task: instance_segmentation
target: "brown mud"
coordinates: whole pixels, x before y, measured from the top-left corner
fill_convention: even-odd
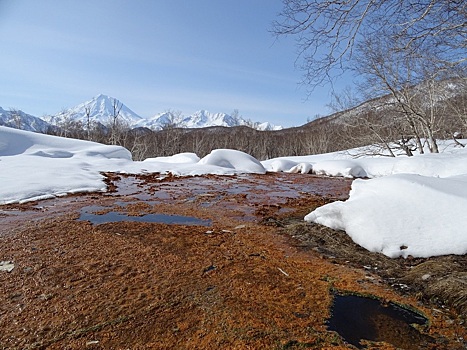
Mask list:
[[[33,203],[0,206],[0,260],[14,263],[12,272],[0,271],[0,349],[353,349],[335,332],[329,331],[327,325],[335,293],[367,296],[414,310],[428,319],[428,325],[416,327],[423,338],[431,341],[415,345],[411,334],[398,333],[387,318],[379,322],[380,331],[404,340],[398,346],[404,348],[465,349],[467,337],[465,322],[465,289],[466,277],[466,256],[452,256],[424,259],[389,259],[379,254],[370,253],[355,245],[345,234],[302,222],[303,216],[315,208],[331,201],[346,199],[351,181],[307,175],[277,173],[262,175],[180,177],[153,175],[128,176],[106,173],[109,193],[76,195]],[[79,219],[84,213],[101,214],[115,213],[144,219],[149,214],[161,215],[170,221],[137,222],[125,221],[96,224]],[[203,225],[170,223],[174,216],[203,220]],[[390,343],[367,343],[367,349],[395,349]]]

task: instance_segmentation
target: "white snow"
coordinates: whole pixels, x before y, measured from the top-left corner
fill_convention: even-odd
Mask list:
[[[251,156],[242,152],[236,150],[226,149],[217,149],[219,150],[214,150],[208,155],[199,161],[199,164],[210,165],[215,165],[231,169],[235,169],[245,173],[257,173],[262,174],[266,173],[266,169],[263,166],[258,160]]]
[[[186,152],[188,153],[183,153],[172,155],[174,156],[163,157],[149,158],[144,161],[146,162],[155,162],[176,163],[186,163],[190,164],[193,163],[197,163],[200,159],[196,154]]]
[[[298,173],[313,173],[328,176],[341,176],[354,178],[349,200],[324,205],[304,217],[306,221],[322,224],[338,230],[344,230],[358,244],[373,252],[380,252],[391,257],[425,257],[449,254],[467,254],[467,149],[455,146],[453,142],[440,143],[443,153],[419,155],[412,157],[362,157],[354,160],[350,155],[358,150],[300,157],[283,157],[260,162],[250,155],[234,150],[215,150],[202,159],[192,153],[184,153],[167,157],[151,158],[141,162],[132,161],[130,151],[118,146],[109,146],[91,142],[62,138],[13,129],[0,126],[0,204],[23,202],[78,192],[105,191],[102,172],[140,173],[149,172],[170,173],[183,176],[206,174],[228,175],[246,173],[263,174],[267,171],[284,171]],[[467,140],[459,140],[465,144]]]

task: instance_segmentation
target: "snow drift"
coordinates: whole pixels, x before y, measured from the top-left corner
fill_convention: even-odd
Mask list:
[[[467,176],[451,179],[443,179],[410,174],[400,174],[369,180],[356,179],[353,183],[348,201],[331,203],[316,209],[305,217],[306,221],[318,223],[339,230],[344,230],[358,244],[372,252],[380,252],[390,257],[408,256],[425,257],[447,254],[467,254],[467,236],[464,231],[467,226]]]
[[[210,165],[214,165],[222,167],[236,170],[240,172],[247,173],[257,173],[262,174],[266,173],[266,171],[262,164],[258,160],[251,156],[243,152],[235,150],[223,149],[217,149],[219,150],[214,150],[208,155],[199,161],[199,164]]]

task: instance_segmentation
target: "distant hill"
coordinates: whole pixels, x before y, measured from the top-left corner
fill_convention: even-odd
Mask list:
[[[331,114],[309,122],[301,127],[306,129],[315,127],[317,125],[325,123],[329,123],[329,125],[345,125],[354,120],[358,117],[367,114],[371,112],[375,115],[384,116],[387,118],[394,118],[394,113],[395,99],[390,95],[386,95],[367,100],[356,106],[340,111]],[[441,105],[444,103],[458,104],[457,98],[465,100],[467,94],[465,82],[458,82],[454,79],[450,79],[437,82],[437,92],[436,96],[432,96],[433,100]],[[422,86],[414,86],[413,90],[422,94],[426,93]]]

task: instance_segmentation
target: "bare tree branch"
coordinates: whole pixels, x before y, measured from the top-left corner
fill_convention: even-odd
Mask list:
[[[435,49],[442,62],[448,65],[465,64],[467,43],[467,6],[465,1],[435,0],[283,0],[283,8],[278,20],[274,22],[272,32],[277,36],[292,36],[296,39],[298,50],[297,64],[304,72],[303,83],[310,87],[310,93],[315,87],[331,82],[350,68],[350,63],[355,60],[354,51],[362,39],[362,34],[373,38],[390,36],[397,38],[401,50],[422,51],[427,47]]]

